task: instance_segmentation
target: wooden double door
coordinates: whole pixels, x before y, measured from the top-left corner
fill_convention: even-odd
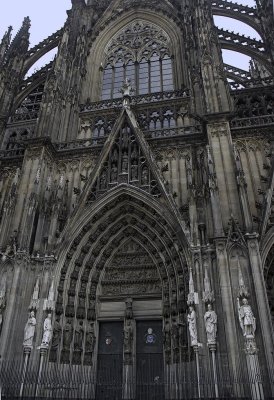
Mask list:
[[[124,393],[128,392],[132,393],[131,398],[143,400],[164,399],[164,378],[163,345],[162,321],[156,320],[144,320],[142,321],[136,321],[135,346],[136,353],[134,359],[135,361],[133,378],[129,381],[124,378],[125,374],[123,360],[123,322],[101,322],[99,329],[99,337],[97,367],[96,400],[116,400],[124,398]],[[132,385],[131,390],[124,390],[126,385]]]

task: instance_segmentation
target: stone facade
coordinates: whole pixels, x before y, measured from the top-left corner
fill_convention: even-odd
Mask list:
[[[117,399],[244,398],[261,399],[274,397],[273,323],[274,319],[274,162],[273,151],[274,129],[274,39],[271,0],[257,1],[257,9],[221,0],[118,0],[113,1],[73,0],[64,28],[29,50],[29,18],[25,19],[21,28],[12,41],[10,28],[0,43],[0,110],[0,326],[1,384],[3,395],[54,398],[81,398],[108,399],[111,393]],[[248,24],[260,33],[262,42],[214,27],[213,15],[230,16]],[[249,73],[222,62],[221,47],[249,54],[253,59]],[[26,73],[39,58],[56,46],[59,52],[53,62],[26,78]]]

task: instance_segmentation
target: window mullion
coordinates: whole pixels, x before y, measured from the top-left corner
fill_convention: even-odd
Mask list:
[[[161,57],[159,61],[160,63],[160,79],[161,91],[163,91],[163,73],[162,64],[162,60]]]
[[[135,61],[134,66],[135,64],[135,79],[136,91],[136,95],[139,95],[139,81],[140,77],[139,75],[140,69],[140,65],[138,61]]]
[[[112,68],[112,77],[111,92],[111,99],[113,99],[114,89],[115,73],[115,65],[113,65]]]
[[[147,61],[148,65],[148,82],[149,80],[148,85],[148,92],[150,95],[151,91],[151,64],[150,60]]]

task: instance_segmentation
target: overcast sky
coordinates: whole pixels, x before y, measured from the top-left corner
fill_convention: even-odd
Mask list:
[[[31,34],[30,41],[32,47],[62,27],[66,19],[66,10],[71,8],[71,0],[8,0],[9,1],[0,0],[0,37],[2,37],[8,26],[12,25],[14,29],[13,34],[17,32],[20,27],[25,16],[29,16],[31,20]],[[249,36],[258,38],[258,34],[246,25],[229,18],[216,17],[215,21],[217,25]],[[246,69],[248,69],[248,57],[224,50],[224,62]],[[255,6],[255,0],[240,0],[241,4]],[[53,53],[47,56],[46,60],[41,60],[39,64],[34,66],[37,67],[53,58]]]

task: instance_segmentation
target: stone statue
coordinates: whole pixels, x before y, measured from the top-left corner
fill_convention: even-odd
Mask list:
[[[132,321],[130,320],[126,320],[124,330],[124,349],[125,353],[131,353],[132,349],[133,339],[133,334]]]
[[[121,90],[121,94],[122,92],[123,96],[131,96],[133,92],[133,89],[131,85],[131,80],[127,78],[126,78],[125,82],[123,84]]]
[[[126,302],[125,318],[128,319],[132,319],[133,317],[132,304],[132,300],[130,297],[128,300],[127,298],[125,304]]]
[[[178,349],[179,347],[179,327],[177,322],[175,321],[172,322],[171,331],[173,347],[174,349]]]
[[[240,326],[241,326],[243,333],[244,336],[248,338],[253,337],[255,336],[256,326],[256,320],[250,305],[248,304],[248,300],[244,297],[242,301],[243,305],[241,307],[239,298],[237,298],[238,310]]]
[[[83,321],[80,321],[77,325],[75,329],[74,345],[74,349],[78,350],[82,350],[83,346],[83,338],[84,334],[83,325]]]
[[[32,347],[34,338],[36,324],[36,320],[34,311],[31,311],[27,322],[25,326],[24,333],[24,337],[23,346],[26,347]]]
[[[90,323],[87,328],[86,335],[86,351],[92,353],[94,350],[96,339],[94,329],[94,323]]]
[[[53,333],[52,322],[52,315],[53,314],[49,313],[44,321],[43,328],[42,346],[44,346],[48,347],[51,341]]]
[[[58,319],[56,319],[54,323],[53,335],[52,340],[52,344],[51,348],[54,349],[55,349],[59,346],[61,334],[61,327],[60,323]]]
[[[193,306],[190,306],[189,308],[189,312],[187,318],[189,331],[191,342],[191,346],[199,345],[198,344],[197,333],[196,314],[196,313]]]
[[[208,344],[212,344],[216,343],[217,325],[217,315],[213,309],[211,304],[208,304],[207,310],[204,316],[205,327],[207,336],[207,340]]]
[[[71,321],[68,319],[64,327],[63,334],[63,347],[65,350],[69,350],[72,339],[72,328]]]

